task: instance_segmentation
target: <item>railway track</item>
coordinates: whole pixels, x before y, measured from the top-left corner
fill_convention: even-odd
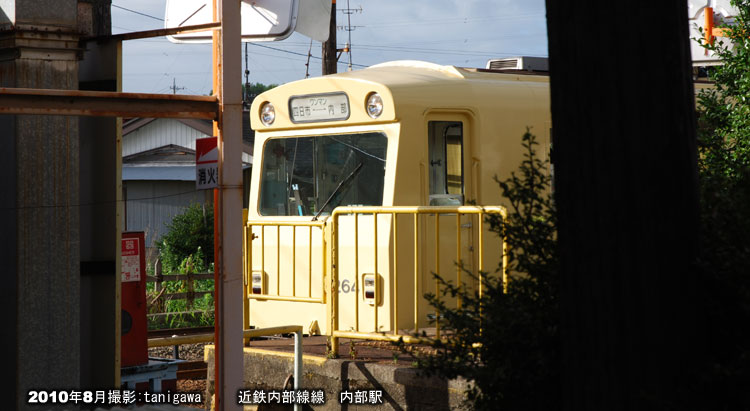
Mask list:
[[[205,380],[207,375],[207,364],[201,360],[190,360],[178,363],[177,375],[176,376],[178,381],[183,380]],[[147,332],[148,339],[157,338],[162,338],[176,336],[187,336],[211,333],[214,331],[214,326],[207,327],[195,327],[171,329],[151,330]]]
[[[207,376],[207,364],[201,360],[194,361],[186,361],[178,364],[177,376],[177,380],[200,379],[205,380]]]
[[[206,326],[204,327],[198,327],[180,328],[170,329],[150,330],[146,333],[149,339],[153,338],[157,338],[170,337],[174,335],[181,336],[211,333],[215,330],[213,326]]]

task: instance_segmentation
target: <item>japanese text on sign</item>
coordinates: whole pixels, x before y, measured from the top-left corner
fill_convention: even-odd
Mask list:
[[[292,122],[312,122],[321,121],[344,120],[349,119],[349,103],[347,95],[342,93],[331,93],[317,95],[295,96],[290,99],[290,111]]]
[[[122,258],[122,262],[121,271],[122,275],[121,282],[133,282],[140,281],[141,276],[140,267],[140,255],[139,238],[122,238],[122,248],[121,252]]]
[[[217,137],[208,138],[196,139],[196,189],[209,189],[218,187],[219,179],[218,154]]]

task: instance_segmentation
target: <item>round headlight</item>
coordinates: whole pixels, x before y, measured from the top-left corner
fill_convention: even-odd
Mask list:
[[[372,93],[368,95],[366,102],[366,110],[368,114],[372,118],[378,118],[382,114],[383,108],[383,102],[381,97],[376,93]]]
[[[269,126],[274,122],[275,118],[275,108],[270,102],[266,102],[261,105],[260,112],[260,117],[261,121],[264,125]]]

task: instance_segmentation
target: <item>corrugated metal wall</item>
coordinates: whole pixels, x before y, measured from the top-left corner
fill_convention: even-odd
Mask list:
[[[158,119],[128,134],[123,138],[122,153],[123,157],[172,144],[192,149],[195,149],[195,139],[209,137],[197,130],[175,119]]]
[[[212,190],[195,190],[195,182],[177,181],[128,181],[124,183],[125,199],[125,229],[129,231],[146,231],[146,247],[153,247],[155,242],[167,231],[167,225],[175,215],[183,213],[185,207],[193,203],[212,202]]]

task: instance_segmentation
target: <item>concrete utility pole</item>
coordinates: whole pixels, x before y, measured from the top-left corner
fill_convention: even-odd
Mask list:
[[[323,43],[322,50],[322,75],[337,73],[337,46],[336,33],[337,29],[336,24],[336,0],[332,0],[331,15],[330,20],[329,37],[327,41]]]
[[[240,53],[224,51],[241,49],[240,1],[216,0],[216,15],[221,23],[221,32],[214,32],[215,73],[214,89],[219,91],[220,110],[219,123],[215,123],[219,140],[219,190],[216,205],[219,237],[215,241],[219,241],[218,274],[220,280],[218,294],[218,328],[216,346],[216,410],[241,409],[235,398],[243,382],[243,332],[242,233],[242,194],[243,190],[241,165],[242,141],[242,102],[241,89],[234,82],[242,76]]]
[[[176,94],[177,91],[186,89],[184,88],[186,87],[178,87],[176,84],[176,78],[173,78],[173,85],[168,88],[174,93],[172,94]]]

